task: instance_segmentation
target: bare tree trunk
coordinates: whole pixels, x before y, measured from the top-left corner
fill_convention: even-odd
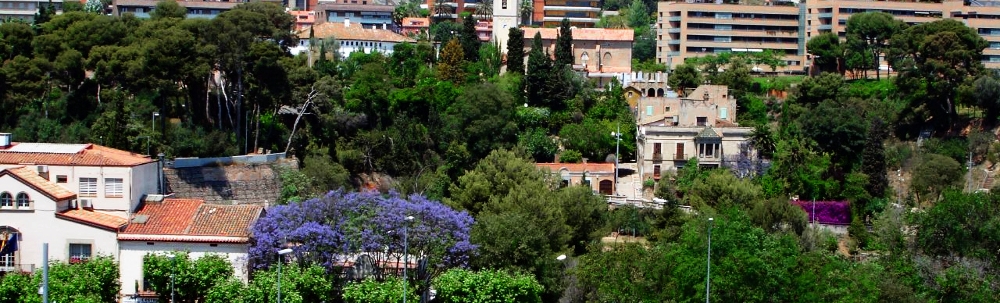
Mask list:
[[[319,94],[315,89],[314,85],[307,97],[307,99],[299,109],[298,114],[294,123],[291,131],[289,137],[286,147],[285,152],[286,154],[290,149],[290,147],[299,123],[302,117],[306,112],[313,101]]]
[[[210,125],[214,125],[215,122],[210,113],[210,99],[212,83],[211,75],[211,71],[210,71],[206,80],[205,103],[205,116]]]
[[[100,95],[102,86],[100,85],[102,84],[98,84],[97,89],[96,100],[97,98],[98,104],[101,104],[101,99]]]

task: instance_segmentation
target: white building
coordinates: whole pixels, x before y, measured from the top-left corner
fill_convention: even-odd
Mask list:
[[[325,41],[327,51],[331,52],[336,48],[339,58],[347,58],[349,54],[358,51],[366,53],[378,52],[387,55],[391,55],[396,44],[403,43],[415,43],[415,40],[389,30],[383,25],[382,27],[374,26],[367,28],[360,24],[352,24],[349,18],[342,22],[329,22],[318,24],[303,30],[299,33],[299,45],[290,49],[291,54],[296,55],[310,49],[310,31],[316,41]],[[312,51],[318,52],[318,44]]]
[[[122,284],[122,294],[126,296],[146,293],[143,275],[143,257],[149,254],[166,254],[176,251],[187,251],[195,260],[210,253],[225,256],[233,266],[235,276],[244,281],[248,280],[247,256],[250,243],[250,228],[263,213],[263,207],[252,205],[226,205],[206,204],[203,200],[191,199],[175,199],[154,195],[146,199],[129,223],[117,237],[120,245],[120,276]]]
[[[158,162],[144,156],[93,144],[14,143],[10,134],[0,133],[0,240],[5,248],[0,255],[0,271],[31,271],[40,267],[43,261],[42,252],[43,243],[49,243],[49,258],[54,261],[83,261],[100,254],[118,257],[117,233],[127,222],[128,214],[134,210],[142,196],[156,192],[158,181]]]

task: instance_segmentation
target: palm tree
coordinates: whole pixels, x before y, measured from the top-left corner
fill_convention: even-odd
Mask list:
[[[480,0],[477,7],[476,6],[475,15],[480,17],[480,19],[487,19],[492,18],[493,12],[493,0]]]
[[[447,3],[451,0],[435,0],[433,11],[436,18],[440,18],[448,16],[452,13],[451,5]]]
[[[519,12],[521,16],[522,24],[530,24],[532,16],[533,10],[533,0],[522,0],[519,8]]]

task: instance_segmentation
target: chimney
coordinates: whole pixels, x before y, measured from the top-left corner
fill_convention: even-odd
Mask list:
[[[12,142],[12,134],[10,133],[0,133],[0,148],[6,148],[10,146]]]
[[[348,28],[350,27],[350,19],[345,19],[344,22],[344,26]]]
[[[158,194],[162,195],[165,193],[164,178],[164,170],[165,168],[164,163],[164,159],[165,155],[163,153],[159,153],[158,156],[159,160],[158,164],[159,168],[158,180],[159,178]]]

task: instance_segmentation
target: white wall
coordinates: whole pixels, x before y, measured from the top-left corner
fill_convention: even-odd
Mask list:
[[[143,195],[156,193],[158,181],[157,176],[158,168],[157,161],[133,167],[127,167],[109,166],[105,167],[91,166],[48,166],[49,176],[49,181],[57,184],[70,191],[79,195],[79,178],[98,178],[98,192],[96,197],[78,197],[78,199],[88,199],[93,201],[93,209],[123,217],[127,217],[130,210],[134,210]],[[123,178],[123,192],[121,197],[107,197],[105,193],[105,178]],[[57,179],[61,175],[67,177],[67,183],[57,183]],[[21,165],[0,165],[4,168],[23,166]],[[26,166],[33,170],[37,170],[36,164]]]
[[[363,51],[367,53],[379,52],[387,56],[392,55],[396,42],[365,41],[355,40],[334,40],[338,45],[338,55],[342,58],[347,58],[352,53],[356,51]],[[300,39],[298,46],[290,48],[290,52],[292,55],[296,55],[309,49],[310,44],[308,39]],[[330,50],[335,46],[327,44],[328,51]]]
[[[193,260],[211,253],[223,255],[233,264],[235,276],[245,282],[247,281],[247,252],[249,248],[249,244],[236,244],[218,243],[216,247],[212,247],[210,243],[157,242],[131,241],[121,241],[120,276],[122,288],[122,294],[132,294],[136,293],[135,285],[137,280],[141,288],[143,279],[142,269],[143,263],[143,257],[149,253],[160,254],[166,254],[176,251],[187,251]]]
[[[67,261],[69,256],[69,243],[75,243],[92,244],[92,256],[103,255],[118,257],[118,247],[117,236],[115,232],[55,217],[57,207],[56,202],[20,182],[9,175],[5,175],[0,178],[0,191],[6,191],[15,196],[19,192],[26,192],[32,201],[32,208],[28,210],[18,210],[0,209],[0,225],[9,226],[19,231],[22,236],[17,254],[18,264],[30,264],[39,269],[42,264],[42,243],[49,242],[49,259],[55,261]]]

